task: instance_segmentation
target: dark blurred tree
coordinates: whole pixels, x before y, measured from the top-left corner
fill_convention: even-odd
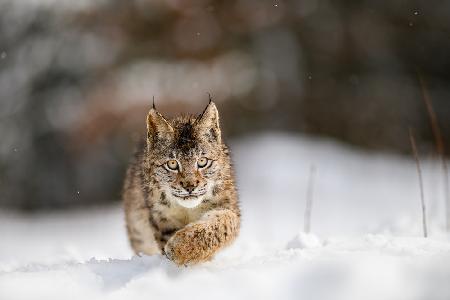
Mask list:
[[[119,200],[122,176],[134,142],[145,130],[143,119],[156,88],[159,108],[167,114],[200,111],[206,101],[206,92],[212,92],[220,107],[226,132],[232,137],[271,129],[325,135],[367,148],[409,153],[408,128],[415,127],[419,146],[433,150],[433,139],[418,77],[423,77],[438,117],[447,147],[450,139],[450,55],[450,1],[331,1],[312,0],[270,1],[248,0],[218,1],[186,1],[114,0],[78,7],[76,3],[64,2],[53,7],[25,4],[11,0],[0,3],[0,133],[2,137],[0,148],[0,205],[26,209],[53,208],[109,202]]]

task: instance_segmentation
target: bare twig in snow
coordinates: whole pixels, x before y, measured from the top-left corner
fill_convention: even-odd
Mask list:
[[[422,214],[423,232],[425,239],[428,235],[427,229],[426,208],[424,196],[423,180],[418,151],[417,148],[416,143],[412,129],[410,127],[409,131],[409,135],[411,146],[416,163],[417,170],[419,179],[420,191],[421,202],[422,210]]]
[[[311,217],[313,201],[314,183],[316,169],[314,165],[312,165],[310,169],[309,177],[308,182],[306,200],[306,204],[304,220],[304,231],[309,234],[311,227]]]
[[[443,175],[444,185],[445,208],[446,218],[446,229],[449,234],[450,232],[450,196],[449,175],[447,163],[445,156],[445,149],[444,142],[436,114],[433,108],[431,98],[428,92],[426,84],[419,71],[418,73],[422,94],[422,98],[425,104],[429,118],[435,141],[436,147],[441,163]]]

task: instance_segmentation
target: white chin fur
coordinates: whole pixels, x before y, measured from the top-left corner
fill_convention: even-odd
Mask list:
[[[183,207],[186,208],[194,208],[199,205],[202,201],[202,198],[200,197],[193,199],[185,199],[187,200],[180,199],[176,199],[178,204]]]

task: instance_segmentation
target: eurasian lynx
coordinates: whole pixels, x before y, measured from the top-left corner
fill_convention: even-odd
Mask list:
[[[240,224],[240,212],[228,148],[222,141],[217,108],[211,100],[204,112],[196,118],[188,117],[181,117],[168,121],[153,107],[147,115],[147,136],[129,167],[125,180],[123,196],[128,234],[132,248],[138,254],[142,253],[147,255],[164,254],[178,265],[187,265],[206,261],[212,258],[216,252],[233,241],[239,232]]]

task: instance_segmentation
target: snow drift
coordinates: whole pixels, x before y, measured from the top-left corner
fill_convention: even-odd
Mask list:
[[[128,246],[120,207],[116,207],[66,213],[51,213],[34,216],[23,216],[4,211],[0,213],[0,299],[173,299],[178,296],[187,299],[370,299],[416,300],[425,299],[450,299],[450,242],[443,230],[444,225],[442,184],[439,165],[432,161],[423,161],[426,198],[428,206],[431,238],[421,238],[420,200],[414,162],[409,158],[361,152],[330,141],[314,140],[303,137],[272,134],[238,141],[232,144],[240,191],[243,215],[242,233],[237,242],[210,262],[190,268],[178,268],[161,256],[147,257],[134,257]],[[313,163],[317,168],[312,217],[312,234],[302,233],[303,215],[309,170]]]

